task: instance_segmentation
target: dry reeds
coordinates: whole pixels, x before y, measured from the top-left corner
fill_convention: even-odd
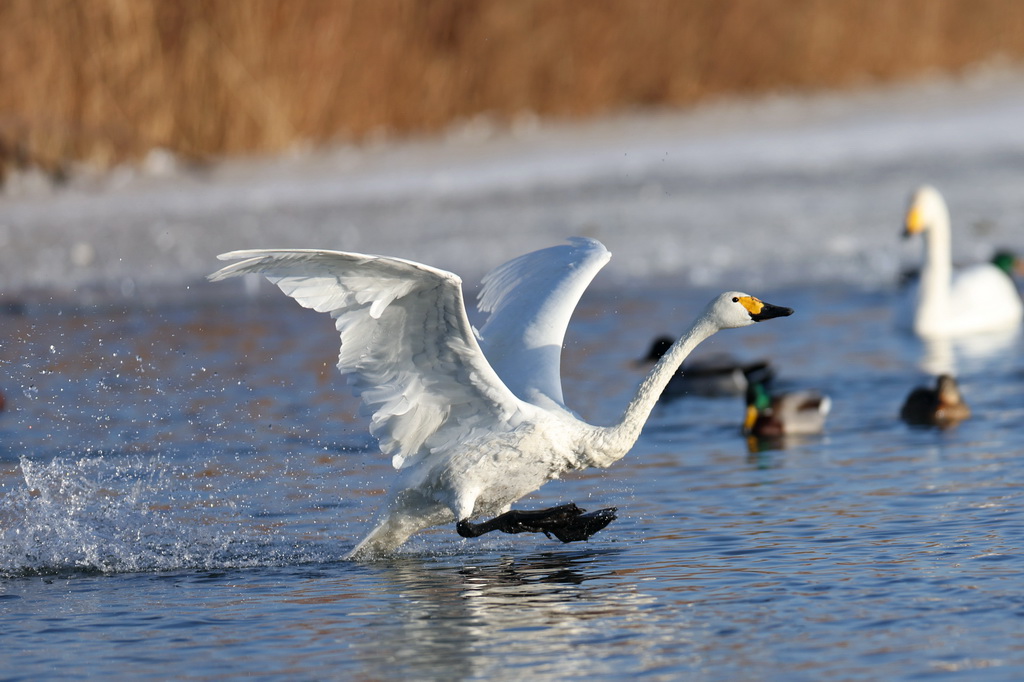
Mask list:
[[[1024,3],[1014,0],[250,0],[215,2],[198,0],[5,0],[0,7],[0,160],[57,169],[68,160],[85,159],[105,165],[162,146],[191,157],[281,150],[300,141],[356,140],[371,134],[426,132],[481,113],[507,119],[524,112],[557,117],[583,116],[626,107],[686,105],[709,96],[790,88],[825,88],[908,76],[932,69],[948,71],[997,56],[1014,60],[1024,57]]]

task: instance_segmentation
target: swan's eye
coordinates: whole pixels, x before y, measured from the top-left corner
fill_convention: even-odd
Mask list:
[[[739,302],[739,298],[737,297],[733,297],[732,300],[734,302]]]

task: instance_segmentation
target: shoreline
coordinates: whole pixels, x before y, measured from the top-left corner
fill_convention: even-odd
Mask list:
[[[616,256],[601,277],[612,280],[676,277],[704,285],[745,272],[757,284],[797,280],[869,285],[897,267],[900,248],[895,233],[905,195],[918,183],[933,182],[948,195],[955,226],[954,248],[959,259],[978,259],[993,245],[1024,250],[1024,201],[1016,197],[1017,172],[1024,164],[1024,72],[988,68],[964,78],[941,78],[852,92],[778,95],[746,100],[730,98],[682,112],[639,112],[574,124],[531,120],[503,130],[480,120],[437,137],[308,151],[277,157],[227,160],[190,168],[158,153],[145,165],[99,174],[81,173],[60,186],[12,187],[0,195],[0,293],[74,299],[88,292],[127,297],[192,285],[217,266],[216,254],[232,249],[290,246],[350,250],[397,255],[453,270],[470,282],[506,259],[580,233],[603,240]],[[775,254],[776,266],[744,263],[743,250]]]

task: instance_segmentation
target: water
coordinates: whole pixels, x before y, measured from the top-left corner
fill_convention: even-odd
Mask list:
[[[894,330],[895,279],[901,264],[919,259],[918,244],[900,246],[897,233],[907,191],[921,182],[935,183],[950,200],[957,260],[979,260],[1001,245],[1024,250],[1020,190],[1024,159],[1024,77],[983,74],[973,79],[844,96],[790,97],[709,106],[690,115],[626,117],[578,127],[552,126],[491,140],[425,142],[222,165],[165,178],[141,178],[124,169],[107,178],[76,178],[58,192],[0,197],[0,390],[8,397],[0,425],[0,677],[379,679],[1019,679],[1024,671],[1021,436],[1024,419],[1024,343],[1018,338],[948,348],[926,347]],[[791,317],[718,334],[703,349],[773,359],[782,386],[819,388],[834,400],[825,436],[752,448],[739,434],[740,399],[685,399],[658,407],[633,452],[608,471],[587,471],[550,484],[518,506],[532,509],[572,500],[587,509],[618,506],[620,518],[588,542],[563,545],[531,534],[461,540],[450,527],[422,533],[387,561],[356,564],[339,559],[362,537],[392,473],[333,368],[338,340],[330,322],[265,287],[253,293],[240,281],[200,285],[222,250],[283,246],[334,248],[400,255],[456,270],[471,287],[490,266],[575,233],[600,238],[615,254],[572,319],[563,366],[567,403],[592,422],[615,420],[642,375],[636,362],[655,335],[680,332],[715,292],[738,288],[798,311]],[[975,417],[949,432],[910,429],[896,419],[903,398],[933,370],[955,368]]]
[[[894,290],[847,287],[781,288],[752,292],[798,311],[788,318],[718,334],[706,349],[773,358],[782,386],[821,388],[834,398],[826,435],[758,451],[739,436],[740,399],[683,399],[659,406],[633,452],[609,471],[589,471],[552,483],[518,506],[528,509],[571,500],[587,508],[618,505],[621,517],[589,542],[565,545],[532,535],[459,539],[450,527],[418,535],[395,558],[368,564],[339,560],[362,535],[390,474],[333,365],[337,339],[329,320],[274,294],[246,298],[236,283],[200,287],[190,305],[38,305],[3,317],[0,388],[9,400],[0,422],[0,636],[8,679],[78,676],[130,678],[601,679],[1017,679],[1024,668],[1024,514],[1022,506],[1024,343],[1015,338],[1002,350],[952,349],[974,418],[947,432],[907,428],[896,417],[903,398],[922,378],[924,347],[893,329]],[[670,282],[624,288],[599,286],[583,299],[569,333],[564,368],[567,401],[590,420],[614,419],[641,375],[634,361],[656,334],[679,331],[714,292]]]

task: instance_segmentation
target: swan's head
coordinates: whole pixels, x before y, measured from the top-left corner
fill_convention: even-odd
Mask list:
[[[706,313],[719,328],[723,329],[747,326],[764,320],[791,315],[794,309],[774,305],[764,302],[757,298],[741,292],[725,292],[715,298],[709,305]]]
[[[926,185],[917,189],[911,196],[909,202],[904,224],[904,236],[909,237],[923,232],[941,221],[948,224],[949,218],[947,206],[940,192],[933,187]]]

